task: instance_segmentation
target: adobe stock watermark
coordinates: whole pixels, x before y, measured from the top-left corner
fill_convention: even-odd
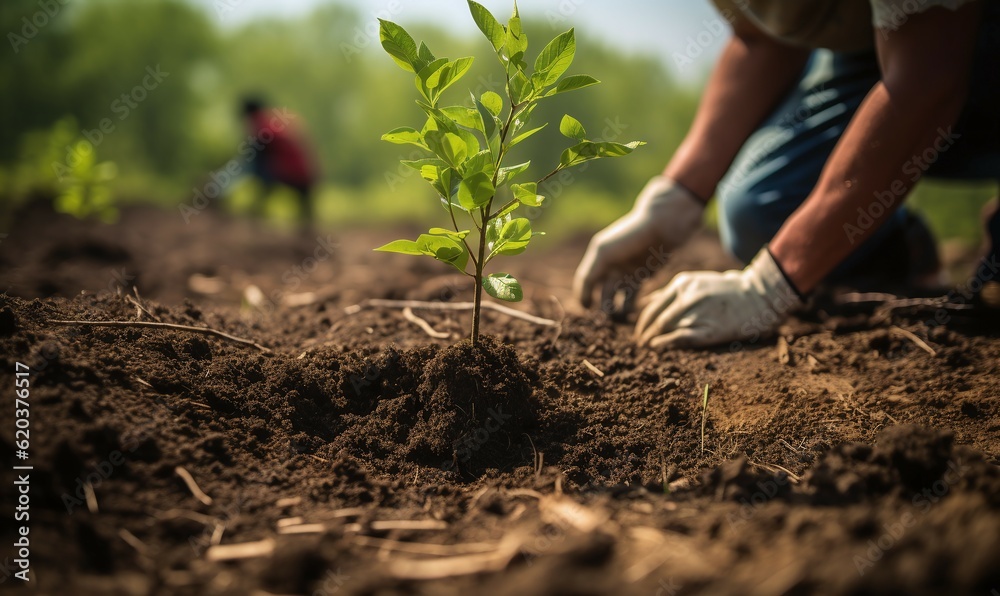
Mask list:
[[[341,52],[346,62],[350,63],[366,49],[374,43],[378,45],[380,38],[379,19],[392,20],[404,10],[401,0],[390,0],[383,9],[375,11],[371,14],[372,18],[368,20],[362,27],[355,27],[350,43],[344,42],[340,44]]]
[[[730,353],[741,352],[747,344],[754,345],[764,338],[773,336],[773,331],[779,323],[785,319],[788,314],[801,304],[801,300],[792,289],[785,284],[783,293],[775,295],[766,309],[760,314],[745,322],[740,331],[743,341],[734,341],[730,343]]]
[[[97,127],[93,129],[81,128],[81,134],[88,143],[74,143],[66,146],[66,159],[62,162],[53,162],[51,167],[61,182],[70,173],[73,167],[88,153],[95,151],[104,141],[108,135],[112,134],[118,126],[111,117],[104,117],[98,123]],[[110,102],[109,107],[112,114],[116,115],[119,122],[126,120],[148,97],[148,95],[160,86],[170,73],[162,70],[158,63],[155,67],[147,66],[145,70],[145,74],[139,82],[129,90]]]
[[[215,0],[213,4],[216,14],[220,21],[224,23],[229,19],[230,15],[243,6],[246,2],[246,0]]]
[[[658,588],[654,596],[676,596],[683,587],[682,585],[677,583],[672,577],[668,579],[660,579],[658,582]]]
[[[77,477],[73,492],[64,492],[61,498],[68,514],[72,515],[75,509],[89,503],[94,497],[94,490],[99,487],[115,473],[126,462],[125,455],[122,450],[114,450],[105,458],[86,472]],[[141,444],[149,435],[144,433],[140,433],[125,440],[122,446],[123,450],[130,454],[135,452]]]
[[[12,31],[8,32],[7,37],[15,54],[19,54],[21,48],[25,46],[39,34],[40,30],[44,28],[58,16],[69,0],[38,0],[37,4],[40,9],[21,19],[21,28],[18,32]]]
[[[224,531],[241,513],[245,502],[243,496],[238,496],[236,500],[226,507],[220,518],[217,518],[214,525],[206,525],[203,531],[197,536],[189,536],[189,543],[194,553],[195,558],[199,558],[204,555],[205,551],[217,541],[218,532]]]
[[[618,279],[612,287],[613,291],[603,296],[599,309],[606,315],[612,316],[619,312],[627,313],[630,306],[638,296],[644,283],[648,280],[667,263],[670,257],[664,246],[660,246],[647,249],[649,254],[642,265],[638,266],[631,274],[627,274]],[[616,301],[620,296],[623,302],[620,309]]]
[[[928,5],[929,0],[904,0],[901,2],[892,2],[882,3],[883,8],[881,9],[884,14],[878,15],[883,22],[878,30],[884,41],[887,40],[890,33],[898,31],[900,27],[908,21],[911,16],[918,14],[930,8]]]
[[[853,223],[844,223],[843,230],[852,245],[884,215],[894,209],[897,203],[934,163],[963,136],[949,128],[937,128],[938,135],[930,146],[926,148],[918,155],[914,155],[903,164],[902,172],[907,175],[908,184],[902,179],[893,180],[888,189],[874,192],[875,199],[865,208],[859,207],[857,220]]]
[[[916,515],[910,511],[904,512],[897,521],[883,524],[883,532],[878,537],[867,542],[868,549],[861,554],[856,554],[852,559],[859,576],[863,576],[870,569],[901,541],[909,529],[914,527],[939,501],[949,493],[952,487],[960,481],[969,470],[968,466],[949,461],[947,469],[940,479],[913,496],[911,502],[913,507],[917,509]]]
[[[486,413],[489,417],[483,425],[471,432],[467,433],[453,444],[454,456],[452,460],[442,464],[441,468],[445,471],[449,471],[461,464],[469,461],[476,452],[489,442],[492,436],[499,432],[506,422],[512,419],[512,415],[503,413],[502,405],[495,408],[489,408]]]
[[[562,27],[581,7],[589,2],[589,0],[561,0],[555,10],[551,9],[546,10],[545,17],[551,29],[555,30]]]
[[[210,180],[199,187],[192,187],[192,197],[190,203],[181,203],[178,207],[182,218],[186,224],[190,223],[191,218],[199,214],[209,207],[212,201],[220,198],[231,183],[243,173],[245,169],[275,138],[275,132],[282,133],[293,120],[293,114],[286,108],[279,108],[271,111],[272,115],[267,126],[254,135],[248,135],[237,147],[238,156],[231,159],[222,167],[210,173]]]
[[[730,28],[739,15],[731,9],[727,8],[720,11],[719,17],[708,19],[702,21],[703,28],[695,34],[685,38],[686,45],[683,52],[675,51],[672,55],[675,65],[680,71],[689,67],[713,45],[723,39],[728,39]],[[749,0],[735,0],[735,3],[740,10],[746,9]]]
[[[338,567],[335,571],[331,569],[327,569],[319,586],[311,593],[311,596],[330,596],[337,593],[343,588],[347,581],[351,579],[351,576],[347,575]]]
[[[298,290],[318,269],[322,264],[330,260],[335,254],[340,245],[334,241],[332,235],[327,234],[323,236],[317,236],[315,246],[311,255],[304,258],[299,264],[289,267],[280,276],[282,284],[265,295],[259,303],[253,304],[256,310],[262,317],[272,314],[283,301],[285,296]]]
[[[777,475],[772,479],[756,482],[757,490],[748,498],[740,498],[741,505],[738,513],[732,511],[727,517],[730,527],[734,531],[748,522],[758,511],[764,505],[776,497],[788,486],[789,482],[788,476],[782,473]]]
[[[962,306],[973,300],[974,296],[989,282],[995,280],[1000,272],[1000,265],[996,255],[991,255],[988,259],[984,259],[978,267],[973,277],[969,278],[966,282],[951,290],[945,297],[945,302],[950,305]],[[935,311],[933,318],[924,322],[929,328],[949,323],[952,317],[951,312],[946,308],[942,306]]]

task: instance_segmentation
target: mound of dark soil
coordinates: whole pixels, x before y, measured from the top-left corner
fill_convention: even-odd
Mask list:
[[[523,441],[523,434],[537,426],[537,400],[533,392],[539,384],[538,372],[520,360],[514,348],[490,336],[484,336],[476,348],[467,340],[441,350],[426,366],[418,394],[421,411],[408,443],[415,452],[428,457],[450,457],[443,467],[473,473],[490,467],[505,469],[526,463],[520,460],[520,451],[510,447]]]

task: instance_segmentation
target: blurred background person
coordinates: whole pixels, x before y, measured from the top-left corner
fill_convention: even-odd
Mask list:
[[[295,191],[299,207],[298,217],[301,223],[311,224],[315,216],[313,204],[313,190],[319,176],[316,160],[304,134],[297,125],[297,116],[286,109],[269,108],[260,98],[249,97],[243,100],[242,110],[250,138],[245,150],[249,155],[249,172],[261,182],[264,188],[262,201],[266,199],[278,183]]]

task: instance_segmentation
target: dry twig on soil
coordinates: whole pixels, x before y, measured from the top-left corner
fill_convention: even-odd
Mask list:
[[[474,303],[468,302],[449,303],[445,302],[431,302],[411,300],[400,300],[368,299],[356,305],[345,308],[345,314],[353,315],[367,308],[423,309],[445,311],[466,311],[474,309]],[[490,310],[538,325],[554,327],[559,325],[557,321],[542,318],[498,304],[490,302],[483,302],[481,306],[485,310]]]
[[[211,497],[204,493],[190,473],[184,468],[179,466],[175,468],[175,473],[182,479],[193,496],[205,505],[211,505],[213,501]]]
[[[415,324],[429,336],[435,339],[447,339],[450,337],[450,333],[436,331],[427,321],[415,315],[410,307],[407,307],[403,309],[402,313],[405,319]]]
[[[216,562],[231,561],[267,557],[274,553],[276,544],[272,537],[261,541],[237,544],[219,545],[212,546],[206,551],[205,555],[208,561]]]
[[[233,342],[254,347],[263,352],[270,353],[271,349],[249,340],[233,336],[223,332],[207,328],[165,323],[137,321],[93,321],[71,320],[49,320],[49,324],[62,325],[75,325],[124,328],[132,327],[179,330],[214,336]]]
[[[704,449],[705,431],[707,419],[707,415],[709,394],[709,385],[706,383],[704,390],[704,394],[702,406],[701,436],[701,453],[704,454]]]
[[[601,378],[605,378],[605,373],[599,369],[594,365],[590,362],[585,359],[581,362],[584,366],[596,375]]]
[[[893,325],[890,329],[898,334],[903,336],[928,353],[933,357],[937,357],[937,352],[921,339],[913,333],[898,326]]]

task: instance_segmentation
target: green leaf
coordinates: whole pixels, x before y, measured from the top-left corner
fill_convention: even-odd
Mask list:
[[[534,112],[539,104],[533,103],[526,108],[517,113],[511,127],[511,135],[515,136],[530,122]]]
[[[458,124],[440,109],[434,106],[422,102],[418,100],[417,103],[433,121],[433,126],[429,123],[425,124],[425,129],[444,131],[457,135],[460,130]],[[425,130],[424,135],[426,139],[427,131]]]
[[[535,72],[544,75],[541,86],[546,87],[553,84],[566,72],[573,62],[576,51],[575,31],[571,29],[556,37],[544,48],[537,58],[535,64]]]
[[[380,139],[396,144],[410,144],[415,145],[424,149],[428,149],[422,134],[411,127],[400,127],[389,132],[383,135]]]
[[[491,251],[487,261],[491,260],[495,257],[501,255],[516,255],[524,252],[528,245],[532,236],[531,223],[527,218],[515,218],[505,223],[499,233],[495,242],[489,247]]]
[[[460,126],[476,130],[482,130],[483,123],[478,111],[474,109],[461,106],[453,106],[440,109],[444,114]]]
[[[530,166],[531,162],[529,161],[513,166],[501,168],[498,178],[498,186],[502,185],[507,182],[513,181],[514,178],[527,170]]]
[[[469,254],[464,244],[459,241],[447,236],[439,235],[424,234],[419,236],[415,244],[421,253],[432,257],[439,261],[450,264],[460,271],[464,272],[469,260]]]
[[[576,90],[601,83],[598,80],[588,75],[574,75],[561,80],[557,86],[546,93],[544,97],[549,97],[558,94]]]
[[[480,130],[488,141],[499,129],[499,122],[493,113],[490,111],[472,94],[472,98],[479,116],[479,120],[482,126]]]
[[[515,198],[523,204],[535,207],[540,207],[545,198],[537,194],[537,183],[533,182],[524,184],[515,184],[510,187]]]
[[[423,255],[425,254],[418,246],[416,242],[409,240],[397,240],[375,249],[375,251],[396,253],[410,255]]]
[[[433,103],[436,97],[434,90],[439,83],[440,77],[436,77],[432,86],[429,81],[432,75],[440,71],[448,62],[448,58],[440,58],[432,61],[428,63],[420,70],[416,73],[415,84],[420,92],[428,101]]]
[[[506,40],[506,33],[503,26],[500,23],[488,10],[479,3],[469,0],[468,4],[473,18],[477,25],[484,35],[490,42],[496,52],[500,52]]]
[[[449,132],[437,131],[428,131],[424,136],[427,147],[452,167],[458,169],[468,156],[468,146],[460,135]]]
[[[480,172],[463,179],[459,185],[458,195],[458,199],[461,205],[469,210],[484,206],[490,201],[495,194],[495,189],[493,186],[490,176],[483,172]]]
[[[470,232],[470,230],[459,231],[459,232],[443,228],[431,228],[428,233],[428,234],[436,236],[445,236],[460,241],[468,236]]]
[[[390,21],[379,19],[380,27],[380,39],[382,46],[398,65],[405,70],[416,73],[417,67],[421,62],[416,44],[412,37],[399,25]]]
[[[465,129],[459,129],[457,135],[465,142],[467,149],[467,156],[474,156],[482,150],[479,140],[475,134]]]
[[[560,132],[568,138],[580,141],[584,141],[586,137],[586,130],[580,122],[571,116],[565,114],[560,125]]]
[[[495,116],[499,116],[503,108],[503,101],[499,94],[492,91],[483,92],[481,99],[483,105]]]
[[[534,90],[531,82],[521,70],[511,75],[509,84],[512,101],[516,104],[522,103],[528,99]]]
[[[508,204],[499,212],[494,215],[495,219],[490,220],[490,224],[499,221],[501,222],[496,227],[492,242],[490,239],[490,227],[487,231],[487,243],[494,242],[499,236],[499,232],[507,221],[510,221],[510,214],[521,206],[520,203],[512,201]]]
[[[426,166],[446,167],[447,164],[441,160],[436,158],[423,158],[425,159],[413,160],[401,160],[400,163],[405,166],[415,170],[419,172]]]
[[[422,178],[431,184],[441,197],[451,197],[454,193],[455,181],[457,178],[457,172],[453,169],[446,166],[426,165],[419,170]]]
[[[468,72],[474,61],[474,57],[464,57],[448,63],[442,68],[428,78],[427,85],[434,83],[434,87],[437,98],[448,88],[455,83]]]
[[[517,10],[515,6],[515,12],[509,21],[507,26],[505,47],[506,55],[509,61],[509,66],[514,66],[518,72],[523,73],[528,64],[524,61],[524,55],[528,47],[528,39],[522,28],[522,23]]]
[[[424,62],[428,64],[434,62],[436,58],[425,43],[421,42],[418,48],[418,57]]]
[[[492,157],[492,154],[488,149],[477,153],[468,159],[463,166],[462,173],[463,177],[469,177],[477,173],[484,173],[492,179],[495,168]]]
[[[497,273],[489,275],[483,279],[482,285],[485,291],[491,296],[499,300],[510,302],[518,302],[523,300],[523,289],[517,280],[509,274],[503,273]]]
[[[545,128],[547,124],[543,125],[543,126],[533,129],[522,134],[518,136],[512,140],[508,147],[513,147]]]
[[[509,216],[510,210],[508,213],[498,214],[496,218],[490,220],[487,225],[486,234],[487,247],[491,250],[492,246],[499,240],[500,232],[507,223],[513,219]]]
[[[610,142],[597,142],[585,141],[577,145],[567,149],[562,154],[560,162],[563,167],[571,167],[595,159],[610,157],[618,157],[630,154],[635,149],[645,144],[644,142],[636,141],[626,144]]]

